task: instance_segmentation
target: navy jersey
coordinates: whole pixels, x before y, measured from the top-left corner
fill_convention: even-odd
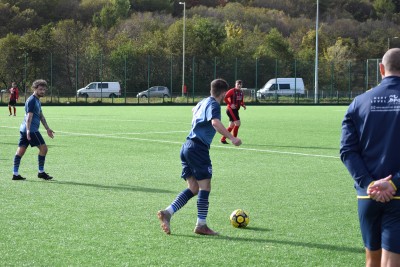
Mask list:
[[[188,139],[199,139],[200,141],[208,146],[210,146],[213,139],[216,133],[216,131],[212,125],[211,120],[216,119],[221,120],[221,115],[220,104],[212,97],[208,97],[199,102],[193,110],[192,128],[187,138]]]
[[[41,104],[40,99],[33,95],[31,95],[27,100],[25,103],[25,116],[23,121],[20,127],[20,132],[26,132],[26,122],[28,115],[28,113],[33,113],[32,121],[31,123],[30,130],[31,132],[35,132],[39,131],[40,121],[40,115],[42,111],[41,108]]]
[[[391,76],[383,79],[381,83],[376,87],[356,97],[350,105],[345,115],[342,125],[340,152],[341,159],[349,171],[355,182],[355,186],[359,193],[364,194],[368,186],[372,181],[384,178],[390,174],[394,174],[400,170],[400,77]],[[398,188],[400,185],[399,176],[397,174],[392,180]]]

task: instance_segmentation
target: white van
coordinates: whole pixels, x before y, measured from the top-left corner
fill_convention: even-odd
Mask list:
[[[93,82],[82,88],[78,90],[77,91],[77,96],[80,97],[110,97],[117,97],[121,95],[121,91],[120,84],[119,82]]]
[[[270,79],[262,88],[257,91],[257,98],[263,98],[267,96],[279,95],[284,96],[300,95],[304,95],[305,91],[303,79],[301,78],[273,78],[275,79]]]

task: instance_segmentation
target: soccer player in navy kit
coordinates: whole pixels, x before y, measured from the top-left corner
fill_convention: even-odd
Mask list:
[[[400,195],[397,189],[400,185],[400,51],[399,47],[387,51],[383,57],[380,69],[382,80],[380,84],[374,88],[355,98],[349,107],[342,123],[342,128],[340,152],[341,159],[355,181],[355,187],[358,197],[358,211],[361,231],[366,252],[366,266],[400,266]]]
[[[242,89],[241,91],[242,85],[242,81],[238,79],[235,83],[235,87],[229,90],[224,97],[224,101],[227,105],[226,114],[228,115],[230,123],[227,130],[232,133],[234,137],[237,137],[239,128],[241,124],[239,113],[240,107],[243,107],[246,111],[246,106],[244,102],[244,95]],[[224,144],[228,144],[224,135],[219,141]]]
[[[193,110],[192,128],[186,140],[181,149],[180,155],[182,163],[182,173],[181,177],[186,180],[188,188],[182,191],[171,204],[164,210],[158,211],[157,215],[161,223],[161,227],[166,234],[170,234],[170,220],[173,214],[183,207],[193,196],[198,195],[197,200],[198,217],[194,233],[202,235],[214,235],[218,234],[207,226],[206,219],[208,212],[209,203],[208,201],[211,188],[212,166],[209,151],[212,140],[217,131],[228,138],[236,146],[241,145],[241,140],[233,136],[225,128],[221,121],[221,112],[220,103],[223,99],[225,94],[228,89],[228,85],[226,81],[222,79],[216,79],[211,82],[211,96],[200,101]]]
[[[38,178],[49,180],[53,178],[44,171],[45,159],[48,149],[42,136],[39,131],[40,122],[42,123],[46,130],[49,137],[54,138],[54,131],[50,129],[42,112],[41,105],[39,98],[44,96],[47,86],[47,82],[44,80],[35,80],[32,85],[33,94],[28,98],[25,104],[25,116],[20,128],[20,138],[14,161],[13,175],[12,180],[24,180],[26,179],[19,174],[19,167],[21,159],[25,153],[29,144],[31,147],[37,146],[39,150],[38,161]]]

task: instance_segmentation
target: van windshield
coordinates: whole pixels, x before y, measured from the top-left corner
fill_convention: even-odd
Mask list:
[[[89,89],[96,89],[96,83],[93,83],[89,84],[90,85],[86,88]]]
[[[270,92],[271,91],[277,90],[277,84],[270,84],[268,89],[268,85],[267,88]]]

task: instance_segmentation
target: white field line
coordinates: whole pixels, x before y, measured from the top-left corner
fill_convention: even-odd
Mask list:
[[[175,142],[177,141],[171,141],[155,139],[140,138],[134,137],[129,137],[117,136],[114,134],[103,134],[81,133],[75,133],[71,132],[57,131],[56,134],[61,134],[65,136],[86,136],[104,138],[118,139],[131,140],[151,142],[165,143],[172,144],[177,144],[181,145],[183,141]],[[274,150],[264,149],[247,148],[222,145],[212,145],[212,147],[215,147],[227,149],[237,149],[247,151],[251,151],[268,153],[279,154],[294,155],[310,157],[326,158],[339,159],[339,156],[334,156],[314,154],[291,152]],[[149,132],[152,133],[165,134],[179,132],[187,132],[187,130],[185,131],[159,132]],[[18,129],[20,127],[14,127],[0,126],[0,128]],[[130,133],[133,134],[150,134],[148,133]]]
[[[111,135],[135,135],[152,134],[166,134],[183,133],[188,133],[189,131],[190,130],[185,130],[183,131],[176,131],[160,132],[143,132],[127,133],[116,133]]]
[[[171,121],[163,120],[165,121],[155,121],[141,120],[133,119],[129,120],[123,119],[116,119],[98,118],[93,119],[87,118],[73,118],[74,121],[103,121],[122,122],[132,122],[151,123],[159,123],[178,124],[182,124],[189,125],[191,124],[187,122]],[[64,117],[56,117],[46,116],[46,120],[54,119],[58,120],[62,120],[66,118]]]

